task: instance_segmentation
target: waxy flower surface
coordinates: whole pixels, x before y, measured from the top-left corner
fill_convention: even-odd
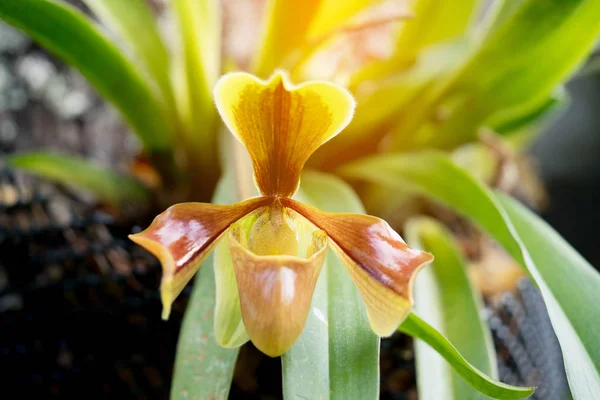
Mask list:
[[[248,151],[253,165],[255,183],[261,195],[232,205],[219,205],[204,203],[186,203],[174,205],[158,216],[146,230],[130,237],[159,258],[163,267],[161,294],[164,309],[162,318],[167,318],[173,301],[192,277],[206,257],[220,241],[226,241],[234,269],[243,324],[250,340],[262,351],[271,356],[277,356],[288,350],[301,334],[309,312],[313,292],[329,246],[343,263],[362,296],[373,331],[380,336],[391,335],[408,313],[412,305],[411,286],[417,271],[433,258],[430,254],[408,247],[399,235],[382,219],[365,215],[324,212],[293,199],[299,186],[301,172],[307,160],[316,149],[339,133],[351,120],[355,106],[354,99],[346,90],[328,82],[309,82],[294,87],[284,74],[278,71],[267,82],[245,73],[226,74],[217,84],[214,93],[217,107],[227,127]]]

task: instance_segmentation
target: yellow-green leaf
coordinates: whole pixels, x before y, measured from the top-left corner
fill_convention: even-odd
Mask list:
[[[423,49],[433,44],[464,35],[472,24],[482,3],[480,0],[462,0],[456,1],[416,0],[413,7],[414,18],[406,21],[403,25],[399,33],[396,45],[397,52],[405,57],[414,57]]]
[[[242,318],[238,288],[230,252],[227,240],[222,240],[215,248],[213,261],[216,289],[216,299],[214,321],[215,336],[218,343],[227,348],[236,348],[247,342],[249,338],[243,323]]]
[[[471,365],[458,351],[446,337],[412,312],[399,328],[400,331],[419,339],[425,342],[451,364],[455,371],[473,386],[482,392],[490,394],[495,398],[502,399],[517,399],[526,398],[532,394],[534,390],[533,388],[524,388],[508,385],[492,379]],[[443,399],[447,398],[445,392]],[[434,385],[439,384],[436,381]]]
[[[45,152],[30,152],[6,156],[7,165],[35,174],[63,185],[84,190],[115,206],[122,206],[128,203],[145,203],[149,201],[150,194],[147,188],[139,181],[130,176],[123,175],[82,158]]]
[[[394,44],[395,52],[392,57],[369,64],[352,78],[353,84],[368,80],[382,78],[401,72],[405,68],[411,67],[414,62],[419,59],[423,51],[434,45],[439,45],[445,42],[468,36],[475,24],[476,18],[483,2],[479,0],[464,0],[450,1],[428,0],[413,0],[408,8],[412,13],[412,17],[401,23]],[[443,68],[445,61],[442,57],[438,62],[438,68]]]
[[[170,65],[169,54],[160,36],[154,16],[146,0],[83,0],[100,19],[104,23],[128,42],[131,48],[145,67],[160,89],[163,99],[168,104],[164,105],[170,108],[174,106],[173,94],[170,82]]]
[[[497,118],[499,113],[521,118],[540,106],[549,98],[556,87],[571,76],[593,48],[600,32],[600,3],[596,0],[525,0],[515,9],[509,7],[511,12],[507,12],[474,50],[466,63],[450,78],[440,80],[436,86],[411,105],[411,113],[397,125],[391,149],[401,151],[429,146],[448,148],[473,139],[479,127],[487,124],[489,118]]]
[[[146,148],[151,153],[170,152],[173,138],[166,121],[164,110],[148,84],[115,45],[110,42],[85,15],[69,5],[51,0],[1,0],[0,5],[0,18],[24,31],[36,41],[63,60],[77,68],[103,96],[117,107],[138,135]]]
[[[181,54],[175,57],[174,72],[176,98],[179,103],[179,109],[182,126],[182,133],[191,148],[185,149],[189,152],[188,161],[196,168],[205,168],[204,175],[214,171],[218,163],[217,152],[217,134],[218,120],[216,110],[213,103],[212,90],[221,72],[221,6],[219,1],[211,0],[169,0],[175,10],[180,31],[181,49]]]
[[[408,242],[412,246],[429,252],[435,255],[433,263],[418,274],[415,284],[415,312],[444,335],[470,364],[490,378],[485,383],[497,378],[496,356],[490,332],[482,314],[482,303],[480,294],[475,291],[469,280],[466,263],[451,235],[444,226],[432,219],[424,217],[417,217],[408,221],[405,231]],[[509,390],[499,385],[480,385],[478,380],[479,376],[469,375],[462,377],[433,349],[422,342],[416,342],[416,354],[419,397],[424,400],[449,399],[485,399],[490,398],[482,393],[496,397],[512,395],[521,398],[530,393],[531,388],[522,388]]]
[[[595,399],[600,391],[600,337],[598,333],[600,314],[597,302],[600,291],[600,274],[556,232],[540,218],[510,197],[498,194],[496,198],[502,206],[514,228],[521,246],[527,250],[524,256],[529,269],[540,289],[545,300],[554,330],[561,344],[568,378],[572,393],[575,399]]]

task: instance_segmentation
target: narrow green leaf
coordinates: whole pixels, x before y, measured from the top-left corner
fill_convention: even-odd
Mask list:
[[[575,399],[596,399],[600,391],[600,311],[598,305],[600,289],[600,276],[596,270],[548,225],[533,213],[511,198],[503,195],[496,195],[515,229],[522,246],[528,250],[525,254],[527,264],[536,266],[529,268],[545,299],[554,329],[561,342],[568,377],[573,395]]]
[[[120,206],[131,202],[144,203],[148,201],[150,194],[147,188],[134,178],[120,174],[81,158],[44,152],[31,152],[7,156],[6,160],[8,165],[40,176],[64,185],[84,190],[113,205]]]
[[[457,79],[457,85],[473,83],[478,89],[478,99],[485,100],[495,111],[505,107],[509,108],[537,99],[547,97],[557,85],[569,76],[586,57],[594,45],[600,32],[600,4],[594,0],[526,0],[500,28],[489,37]]]
[[[533,388],[522,388],[508,385],[490,378],[469,363],[458,351],[447,338],[412,312],[398,329],[408,335],[421,339],[435,350],[453,366],[454,370],[481,392],[498,399],[517,399],[526,398],[535,392]],[[442,397],[435,397],[435,399],[447,399],[453,398],[444,393]],[[470,399],[474,397],[461,397],[460,399]],[[435,385],[440,384],[436,382],[430,384]]]
[[[505,113],[499,113],[488,121],[488,125],[496,132],[502,134],[512,132],[519,129],[528,128],[548,116],[552,116],[565,109],[569,102],[569,97],[563,87],[559,87],[553,91],[549,97],[542,99],[541,104],[533,104],[527,107],[521,109],[511,110]]]
[[[477,133],[477,129],[499,113],[520,116],[526,111],[540,106],[551,94],[553,90],[571,76],[593,48],[600,32],[600,3],[596,0],[523,0],[516,10],[512,7],[502,17],[499,23],[479,45],[473,49],[473,54],[454,76],[442,80],[423,97],[411,105],[411,114],[399,124],[391,148],[398,151],[431,146],[449,148],[473,139]],[[437,116],[441,113],[445,116],[441,121]]]
[[[394,45],[396,51],[392,57],[384,60],[374,62],[369,64],[352,78],[352,86],[358,86],[362,82],[375,79],[385,79],[406,69],[412,67],[413,63],[421,58],[423,51],[428,51],[431,46],[443,46],[448,41],[454,41],[468,37],[473,29],[483,2],[479,0],[458,0],[454,1],[424,0],[414,0],[410,5],[413,16],[402,23],[398,30]],[[438,58],[438,69],[444,69],[444,63],[440,63]]]
[[[334,254],[328,254],[313,295],[311,311],[309,315],[303,332],[299,339],[289,351],[282,355],[283,394],[285,399],[314,399],[329,398],[330,392],[330,367],[328,312],[328,271],[332,268],[331,263],[336,261]]]
[[[238,347],[249,341],[249,337],[244,326],[242,318],[239,294],[233,263],[227,240],[223,240],[215,247],[214,254],[214,269],[217,299],[216,300],[214,320],[215,337],[218,343],[225,347],[230,348]]]
[[[489,329],[481,314],[482,302],[479,293],[475,292],[468,278],[465,262],[451,235],[441,224],[430,218],[422,217],[410,219],[406,226],[406,238],[411,245],[434,254],[435,258],[433,263],[419,273],[415,283],[415,311],[445,336],[471,365],[489,377],[497,379],[497,369],[495,353]],[[470,376],[463,378],[430,347],[421,342],[416,343],[418,389],[420,399],[483,399],[489,398],[480,391],[494,397],[513,396],[523,397],[523,393],[531,394],[531,390],[518,389],[506,390],[500,386],[482,386]]]
[[[377,399],[379,395],[379,339],[371,330],[366,314],[365,307],[355,286],[342,263],[330,252],[318,282],[313,299],[311,311],[305,328],[297,343],[282,358],[284,395],[286,399]],[[325,211],[362,213],[364,211],[360,202],[349,186],[332,176],[310,172],[303,174],[300,197],[302,200]]]
[[[221,71],[221,7],[219,1],[209,0],[171,0],[177,17],[181,43],[181,59],[176,60],[180,63],[176,66],[176,89],[182,121],[184,128],[183,133],[191,149],[190,162],[197,164],[194,168],[203,168],[205,174],[217,165],[217,134],[218,120],[216,110],[213,103],[212,91]]]
[[[517,260],[521,260],[519,246],[508,229],[502,215],[498,210],[489,191],[466,172],[451,161],[445,153],[432,151],[407,154],[389,154],[367,158],[345,166],[340,171],[344,176],[369,181],[386,187],[423,195],[438,201],[473,219],[505,246],[511,255],[517,255]]]
[[[433,44],[464,35],[472,24],[483,2],[479,0],[461,0],[449,2],[442,2],[435,0],[416,0],[413,7],[415,16],[405,22],[400,30],[396,46],[397,51],[407,57],[413,57],[421,50]]]
[[[220,346],[216,341],[214,326],[214,313],[216,300],[215,285],[215,271],[213,267],[213,254],[211,254],[202,265],[196,275],[191,297],[185,313],[177,347],[177,352],[171,392],[171,400],[227,400],[239,348],[227,349]],[[230,204],[236,201],[233,181],[229,179],[222,179],[217,187],[213,200],[216,204]]]
[[[136,55],[140,58],[147,70],[160,88],[163,97],[169,108],[174,106],[173,94],[170,81],[170,67],[169,54],[162,40],[152,11],[145,0],[83,0],[101,20],[110,28],[117,32],[120,36],[128,41]]]
[[[352,121],[342,134],[335,137],[311,158],[312,165],[325,166],[326,171],[332,158],[330,154],[335,153],[336,164],[345,159],[352,160],[359,154],[368,154],[375,141],[387,133],[382,127],[403,119],[403,112],[411,112],[413,102],[417,99],[443,76],[451,74],[456,68],[461,66],[471,50],[465,38],[429,46],[420,52],[416,60],[410,59],[410,65],[401,70],[391,59],[373,65],[373,70],[368,68],[355,76],[350,84],[359,105]],[[372,79],[370,73],[383,73],[381,79],[364,84],[367,80]],[[444,62],[440,63],[441,58]]]
[[[216,288],[216,301],[214,321],[215,335],[217,342],[223,346],[229,348],[233,348],[238,347],[250,340],[245,328],[242,317],[239,292],[233,262],[229,248],[228,240],[225,239],[218,243],[214,251],[214,268]],[[235,188],[236,183],[233,173],[229,172],[222,176],[220,185]],[[236,223],[239,225],[244,223],[245,229],[250,229],[257,217],[246,217]]]
[[[195,282],[181,329],[177,347],[177,353],[171,391],[171,399],[176,400],[201,399],[227,400],[239,348],[231,349],[223,348],[216,342],[213,329],[214,323],[213,313],[215,304],[215,283],[214,271],[212,267],[213,255],[210,255],[200,268],[195,278]]]
[[[80,12],[69,5],[50,0],[1,0],[0,5],[0,18],[24,31],[43,46],[63,60],[77,68],[103,96],[117,107],[139,136],[145,147],[152,153],[168,152],[171,148],[171,134],[165,120],[165,114],[151,89],[132,65],[110,41]]]
[[[350,127],[354,131],[361,131],[362,136],[372,135],[372,129],[383,122],[395,118],[400,110],[410,106],[410,101],[435,79],[439,79],[440,74],[445,74],[462,63],[468,49],[467,43],[463,40],[445,42],[442,44],[431,46],[426,50],[421,51],[418,58],[412,67],[400,73],[396,73],[393,78],[387,77],[367,96],[359,97],[360,105]],[[340,138],[348,142],[347,131]],[[444,59],[444,63],[439,63],[440,59]],[[361,82],[365,78],[361,76]]]
[[[378,156],[352,164],[341,171],[344,175],[424,195],[438,201],[470,218],[500,243],[516,261],[525,267],[540,288],[549,312],[552,323],[562,348],[570,386],[576,399],[594,399],[600,391],[600,338],[596,321],[600,321],[600,308],[596,307],[600,290],[600,275],[558,235],[531,213],[511,200],[501,197],[499,201],[489,190],[474,179],[465,171],[455,165],[443,153],[429,152],[414,153],[416,154]]]

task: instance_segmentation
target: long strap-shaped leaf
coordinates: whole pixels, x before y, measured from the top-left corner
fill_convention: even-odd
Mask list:
[[[193,164],[193,169],[202,169],[205,180],[207,175],[216,172],[214,166],[218,164],[217,155],[217,137],[218,117],[213,103],[212,90],[221,71],[221,2],[216,0],[169,0],[175,12],[180,33],[181,51],[180,57],[176,59],[174,82],[183,129],[182,133],[188,144],[189,162]]]
[[[333,254],[329,254],[319,280],[313,297],[310,315],[302,335],[292,349],[282,356],[284,398],[289,399],[377,399],[379,395],[379,338],[371,332],[364,305],[354,284],[343,265]],[[333,176],[314,173],[304,173],[302,181],[301,192],[302,200],[323,210],[333,212],[364,212],[359,200],[351,189],[344,183]]]
[[[102,95],[117,107],[139,136],[147,150],[158,153],[169,151],[172,137],[167,126],[162,108],[147,84],[133,66],[109,40],[80,12],[69,5],[50,0],[1,0],[0,5],[0,18],[24,31],[35,40],[62,59],[77,68],[95,87]]]
[[[537,217],[514,201],[504,197],[497,197],[443,154],[432,152],[423,152],[409,155],[387,155],[370,158],[345,167],[341,172],[347,176],[366,180],[386,186],[421,194],[438,201],[470,218],[491,235],[519,262],[527,269],[541,290],[554,328],[561,345],[569,382],[575,399],[595,399],[600,391],[600,310],[597,305],[600,291],[600,275],[557,234]]]
[[[434,146],[441,148],[448,148],[467,141],[475,137],[478,128],[484,123],[495,125],[504,125],[531,113],[547,102],[555,87],[565,81],[585,59],[593,47],[600,33],[600,3],[596,0],[523,0],[518,7],[510,6],[490,32],[473,52],[467,62],[453,76],[441,81],[425,95],[411,104],[410,112],[399,124],[390,148],[397,151]],[[442,122],[436,116],[443,110],[445,114]]]
[[[115,206],[122,206],[126,203],[146,203],[149,199],[149,191],[137,180],[130,176],[123,175],[84,159],[72,156],[43,152],[30,152],[5,157],[8,165],[30,172],[64,185],[81,189],[88,191],[99,198]]]
[[[525,398],[533,394],[534,389],[525,387],[520,388],[502,383],[492,379],[469,363],[445,336],[415,314],[411,312],[399,329],[401,332],[419,339],[425,342],[447,361],[462,378],[480,392],[498,399],[516,399]],[[454,399],[474,398],[472,397],[452,397],[448,393],[444,393],[444,397],[439,397],[435,398]],[[441,382],[432,382],[431,385],[439,385]]]
[[[466,36],[468,31],[472,28],[476,16],[483,2],[479,0],[464,0],[449,2],[441,2],[433,0],[417,0],[413,6],[415,15],[413,19],[406,23],[400,28],[398,37],[395,44],[398,56],[405,60],[409,57],[414,57],[423,49],[431,45],[460,36]]]
[[[214,334],[214,324],[215,286],[213,264],[213,255],[210,255],[199,269],[182,325],[177,347],[177,353],[171,391],[171,400],[202,399],[227,400],[230,389],[233,373],[239,349],[227,349],[222,347],[216,342]]]
[[[231,349],[222,347],[216,342],[214,326],[214,312],[216,300],[215,285],[215,275],[213,265],[213,255],[212,253],[202,265],[197,273],[191,297],[184,318],[178,342],[171,394],[171,399],[175,400],[186,399],[205,399],[226,400],[228,397],[239,348]],[[213,202],[219,204],[231,204],[237,200],[235,187],[231,176],[227,175],[221,180],[213,198]]]
[[[516,230],[520,244],[528,250],[524,254],[528,266],[535,264],[535,268],[529,268],[544,297],[553,326],[562,347],[570,386],[575,399],[597,399],[600,392],[600,314],[598,304],[600,297],[600,276],[587,261],[572,248],[564,239],[542,220],[515,200],[502,194],[496,196]]]
[[[129,42],[131,48],[139,58],[151,77],[155,79],[167,107],[174,118],[175,114],[173,94],[170,81],[170,65],[169,54],[160,36],[156,22],[148,3],[144,0],[83,0],[104,23]]]
[[[435,259],[432,264],[419,273],[415,283],[415,311],[444,334],[454,346],[473,366],[492,378],[497,378],[496,356],[489,329],[481,314],[482,303],[479,293],[475,292],[469,281],[465,262],[449,232],[442,224],[430,218],[421,217],[412,219],[406,225],[406,237],[411,246],[423,249],[435,255]],[[516,396],[520,398],[528,395],[533,391],[528,388],[521,388],[508,390],[498,385],[493,386],[481,385],[474,375],[467,375],[463,378],[430,347],[418,341],[415,348],[416,352],[419,398],[423,400],[444,398],[449,400],[472,399],[488,399],[482,392],[495,398]],[[464,365],[457,365],[455,361],[459,371]]]

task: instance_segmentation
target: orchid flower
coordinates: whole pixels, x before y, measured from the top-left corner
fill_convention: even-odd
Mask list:
[[[232,205],[217,205],[206,203],[183,203],[172,206],[157,217],[145,231],[131,236],[132,240],[146,248],[159,258],[163,267],[161,294],[163,305],[163,318],[168,318],[171,304],[219,241],[226,240],[233,263],[240,300],[241,314],[246,331],[257,348],[271,356],[281,355],[290,348],[302,332],[310,307],[313,292],[327,253],[329,245],[344,264],[363,298],[373,332],[380,336],[387,336],[393,333],[412,308],[412,284],[417,271],[434,258],[428,253],[408,247],[399,235],[384,221],[376,217],[355,214],[327,213],[292,199],[299,186],[301,172],[307,160],[316,149],[342,131],[351,120],[355,106],[354,98],[345,89],[328,82],[313,81],[294,86],[283,72],[277,72],[267,82],[245,73],[231,73],[221,78],[214,91],[215,100],[222,119],[233,134],[246,148],[252,160],[255,183],[261,195]]]

